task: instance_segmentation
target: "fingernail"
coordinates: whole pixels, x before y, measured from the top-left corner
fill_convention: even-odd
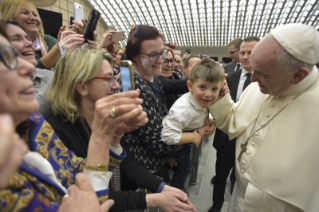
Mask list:
[[[146,116],[145,121],[146,119],[146,123],[148,123],[149,120]]]

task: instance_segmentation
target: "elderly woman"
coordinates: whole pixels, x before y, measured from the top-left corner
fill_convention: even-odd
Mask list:
[[[147,113],[150,121],[144,126],[124,135],[121,144],[130,150],[138,161],[148,169],[153,170],[157,170],[163,166],[167,158],[166,153],[171,152],[176,150],[177,146],[170,146],[161,141],[162,121],[163,119],[168,113],[165,96],[165,94],[162,89],[162,84],[156,76],[161,75],[163,61],[167,57],[168,51],[164,46],[163,41],[163,36],[155,27],[144,25],[137,25],[129,34],[126,50],[127,59],[132,60],[135,65],[136,71],[134,74],[135,87],[141,90],[140,98],[143,99],[143,108]],[[209,134],[213,134],[214,128],[213,126],[210,130]]]
[[[138,91],[115,94],[113,98],[107,97],[99,100],[96,104],[95,117],[92,123],[92,134],[90,141],[86,160],[76,157],[74,153],[70,151],[64,146],[51,127],[37,111],[39,105],[34,96],[34,91],[33,84],[30,77],[34,70],[34,66],[18,57],[19,54],[12,48],[2,28],[0,39],[0,75],[0,93],[1,97],[0,108],[0,113],[8,113],[13,117],[13,121],[17,134],[25,140],[30,150],[24,158],[19,170],[12,176],[7,187],[0,191],[1,205],[1,210],[6,211],[32,211],[40,208],[44,211],[57,211],[62,203],[62,198],[68,193],[70,197],[77,193],[75,187],[70,185],[75,184],[76,179],[75,177],[76,173],[83,172],[92,184],[96,194],[86,196],[89,198],[98,195],[101,202],[108,198],[108,182],[111,174],[109,171],[122,160],[125,155],[121,156],[112,153],[109,157],[109,148],[111,138],[118,126],[125,126],[124,120],[134,120],[141,125],[145,124],[145,116],[140,106],[142,102],[138,97]],[[113,111],[117,114],[115,117],[110,116]],[[79,183],[83,183],[83,177]]]
[[[54,116],[47,119],[63,142],[69,149],[74,151],[77,156],[86,157],[89,143],[92,132],[91,127],[95,114],[95,103],[106,96],[112,97],[114,91],[120,88],[119,84],[114,78],[113,69],[112,71],[113,59],[110,55],[103,55],[97,51],[77,49],[62,57],[56,66],[54,79],[47,95],[47,100],[51,103]],[[179,190],[168,186],[148,171],[133,158],[131,154],[128,154],[119,167],[115,168],[113,177],[111,179],[111,190],[108,198],[115,199],[115,204],[110,211],[123,211],[139,209],[145,209],[148,207],[158,207],[165,211],[193,211],[194,207],[187,200],[186,194]],[[121,155],[122,149],[119,143],[121,135],[126,132],[118,128],[112,137],[110,149]],[[134,185],[141,187],[146,188],[156,194],[146,194],[145,192],[121,191],[126,189],[128,184]],[[184,199],[186,201],[179,201]]]
[[[37,63],[36,67],[44,69],[51,69],[56,63],[60,56],[60,49],[58,45],[58,41],[54,38],[48,35],[45,35],[40,17],[38,12],[34,5],[30,2],[25,0],[3,0],[0,6],[0,10],[2,14],[2,18],[6,20],[16,21],[20,23],[29,37],[34,46],[36,51],[35,56]],[[72,39],[80,42],[84,42],[83,35],[75,35]],[[58,36],[58,40],[60,40],[60,33],[65,29],[61,26],[60,32]]]

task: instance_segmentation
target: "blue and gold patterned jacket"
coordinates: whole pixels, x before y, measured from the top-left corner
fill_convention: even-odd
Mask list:
[[[59,186],[35,168],[23,162],[17,172],[11,177],[7,188],[0,191],[0,211],[57,211],[65,193]],[[75,174],[82,171],[86,161],[82,158],[77,157],[74,153],[66,148],[57,136],[52,128],[39,113],[33,113],[27,120],[17,127],[17,131],[21,137],[26,141],[31,151],[39,152],[43,157],[49,161],[52,166],[58,181],[66,188],[75,183]],[[110,157],[109,170],[111,171],[125,158],[126,154],[121,154],[124,156],[119,156],[110,151]],[[108,198],[109,189],[105,189],[96,193],[102,203],[104,201]]]

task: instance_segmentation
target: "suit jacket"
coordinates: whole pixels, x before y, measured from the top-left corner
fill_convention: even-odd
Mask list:
[[[225,73],[230,73],[234,72],[236,64],[238,63],[236,62],[232,62],[230,63],[226,65],[225,64],[224,70],[225,68]]]
[[[227,81],[228,86],[230,90],[230,94],[233,101],[236,102],[236,99],[238,87],[239,82],[242,71],[243,70],[239,70],[234,72],[234,71],[230,73],[229,74],[226,79]],[[228,135],[224,133],[220,130],[217,127],[213,144],[216,150],[219,150],[222,146],[226,138],[227,139],[228,139]]]

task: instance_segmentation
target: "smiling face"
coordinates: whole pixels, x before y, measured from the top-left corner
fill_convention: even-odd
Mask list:
[[[29,62],[35,66],[36,66],[37,62],[35,59],[35,49],[28,35],[19,27],[15,25],[11,24],[7,24],[6,27],[6,31],[7,31],[13,48],[15,48],[19,51],[20,55],[21,58]]]
[[[192,94],[197,103],[203,107],[203,108],[207,108],[208,107],[216,101],[218,97],[221,83],[219,82],[209,82],[205,80],[199,80],[201,79],[197,80],[196,79],[195,83],[191,83],[190,81],[187,81],[188,88],[189,90]]]
[[[28,7],[23,9],[22,9],[19,14],[15,17],[15,21],[19,22],[22,25],[26,32],[33,41],[35,37],[38,33],[40,29],[40,26],[41,22],[39,17],[36,12],[31,8],[33,7]]]
[[[33,83],[29,77],[34,71],[34,66],[29,63],[18,57],[18,65],[16,69],[8,69],[1,60],[0,63],[0,99],[1,97],[0,106],[0,113],[10,113],[14,120],[16,126],[28,118],[30,114],[34,112],[38,109],[39,105],[37,101],[34,96],[35,89],[33,87]],[[0,36],[0,46],[11,46],[9,42],[2,36]]]
[[[108,79],[92,79],[90,82],[86,83],[85,87],[89,95],[84,97],[88,99],[89,99],[91,103],[95,104],[96,101],[104,97],[111,95],[113,95],[115,90],[120,90],[120,86],[119,84],[115,79],[111,88]],[[113,76],[113,70],[110,64],[107,60],[103,60],[101,67],[99,71],[94,77],[109,77]]]
[[[162,74],[163,74],[167,77],[170,77],[171,76],[173,72],[174,66],[171,62],[169,62],[164,65],[163,63]],[[174,58],[171,52],[169,51],[166,58],[164,59],[168,61],[172,59],[173,58]]]
[[[137,70],[142,77],[146,80],[151,82],[153,80],[153,76],[157,76],[161,74],[163,61],[162,55],[158,57],[156,61],[152,62],[150,61],[148,56],[143,54],[140,54],[133,58],[136,63],[135,65]],[[150,53],[154,53],[158,54],[164,50],[164,45],[162,39],[159,37],[153,40],[146,40],[142,42],[141,47],[140,53],[144,53],[148,54]]]

